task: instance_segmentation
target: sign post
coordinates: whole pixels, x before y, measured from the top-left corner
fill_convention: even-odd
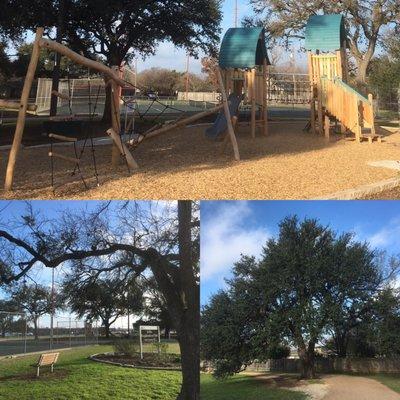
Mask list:
[[[143,359],[143,342],[147,339],[149,338],[154,339],[155,334],[151,332],[157,331],[157,342],[160,343],[160,330],[159,326],[141,326],[139,327],[140,347],[140,351],[141,359]],[[158,346],[158,353],[160,353],[160,349]],[[142,332],[144,332],[144,336],[143,334]]]

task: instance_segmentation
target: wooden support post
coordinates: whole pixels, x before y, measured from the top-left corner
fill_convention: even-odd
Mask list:
[[[373,106],[373,96],[370,92],[368,95],[368,99],[370,104],[371,110],[371,119],[372,117],[371,126],[371,132],[374,136],[376,134],[375,125],[374,104]]]
[[[256,130],[256,99],[255,86],[256,72],[256,68],[251,69],[251,135],[253,139],[255,138]]]
[[[264,136],[268,136],[268,111],[267,90],[268,71],[268,67],[266,59],[264,57],[263,66],[263,88],[262,92],[263,96],[263,126],[263,132]]]
[[[235,160],[239,161],[240,160],[240,156],[237,142],[233,127],[230,113],[229,108],[226,92],[224,87],[220,69],[217,66],[217,77],[219,82],[224,110],[227,123],[228,131],[231,141],[233,147]]]
[[[121,129],[120,114],[120,110],[119,93],[118,86],[113,79],[111,82],[111,115],[112,127],[113,131],[120,135]],[[120,162],[121,150],[114,139],[112,147],[112,165],[115,169]],[[112,69],[116,76],[119,72],[119,66],[113,66]]]
[[[33,46],[32,53],[23,87],[20,101],[20,105],[13,142],[9,155],[6,173],[5,184],[5,190],[8,191],[12,190],[15,166],[23,135],[25,125],[26,113],[28,106],[28,100],[39,58],[40,50],[39,42],[42,37],[44,30],[43,28],[37,28],[35,39]]]
[[[223,140],[223,142],[221,148],[221,154],[225,153],[226,147],[230,139],[229,134],[226,134]],[[232,119],[232,124],[233,128],[235,128],[238,122],[238,118],[237,116],[233,116]]]
[[[119,152],[118,155],[123,154],[125,154],[127,165],[132,169],[137,169],[138,165],[127,147],[120,139],[120,135],[116,132],[115,132],[113,128],[107,129],[107,133],[113,140],[114,145],[116,146]]]
[[[329,141],[330,137],[330,119],[328,115],[326,114],[325,113],[324,124],[324,130],[325,140]]]
[[[323,115],[322,96],[322,86],[320,82],[317,87],[317,92],[318,90],[317,97],[317,109],[318,115],[319,133],[322,134],[323,132]]]
[[[359,143],[361,143],[361,129],[362,131],[361,124],[361,118],[360,111],[361,101],[356,98],[356,104],[357,116],[356,133],[355,132],[356,141]]]
[[[307,53],[308,61],[308,68],[310,84],[311,97],[310,100],[310,121],[311,131],[314,135],[316,133],[315,120],[316,115],[315,104],[315,93],[316,89],[315,86],[313,64],[312,54],[309,50]]]

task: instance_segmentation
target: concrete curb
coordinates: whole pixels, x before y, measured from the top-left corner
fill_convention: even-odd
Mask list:
[[[89,356],[89,359],[96,362],[113,365],[122,367],[126,368],[130,368],[146,370],[154,370],[175,371],[179,371],[183,370],[181,368],[167,367],[155,367],[137,366],[129,364],[124,364],[111,361],[104,360],[97,358],[98,356],[107,355],[114,355],[114,352],[109,352],[107,353],[100,353]]]
[[[400,186],[400,176],[369,184],[365,185],[355,188],[337,192],[328,195],[315,198],[312,200],[355,200],[370,195],[377,194],[383,191],[395,188]]]

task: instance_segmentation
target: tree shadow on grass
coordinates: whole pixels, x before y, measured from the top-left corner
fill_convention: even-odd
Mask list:
[[[270,387],[277,388],[292,388],[297,387],[301,384],[306,383],[323,383],[322,379],[318,378],[312,380],[312,382],[308,380],[304,380],[300,379],[299,375],[293,374],[276,374],[266,373],[264,374],[258,374],[253,377],[258,380]]]

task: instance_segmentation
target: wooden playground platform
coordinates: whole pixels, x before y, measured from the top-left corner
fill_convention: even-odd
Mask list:
[[[167,135],[146,141],[135,152],[135,157],[144,167],[129,175],[123,163],[114,171],[110,163],[111,156],[110,145],[96,146],[99,173],[100,187],[96,187],[94,179],[87,179],[90,189],[86,192],[77,177],[68,177],[70,166],[61,160],[56,163],[55,178],[58,183],[70,182],[57,189],[54,196],[50,183],[48,147],[21,149],[23,156],[18,160],[15,178],[15,191],[7,193],[2,192],[1,196],[7,198],[130,199],[134,198],[163,199],[187,198],[194,199],[309,199],[394,177],[399,174],[395,170],[368,166],[367,162],[383,160],[398,160],[400,152],[400,134],[387,131],[382,143],[372,145],[342,139],[340,135],[331,135],[329,143],[321,136],[303,132],[305,121],[276,121],[270,123],[269,135],[265,137],[258,133],[255,139],[250,138],[248,126],[241,126],[237,129],[242,162],[232,160],[232,148],[227,145],[225,153],[221,152],[222,142],[218,145],[207,140],[204,135],[205,125],[176,130]],[[82,160],[83,172],[86,178],[93,175],[89,151]],[[4,179],[7,151],[0,151],[1,179]]]

